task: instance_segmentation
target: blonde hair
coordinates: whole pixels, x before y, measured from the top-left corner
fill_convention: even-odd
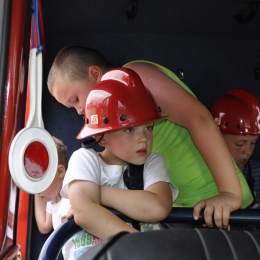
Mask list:
[[[63,77],[67,76],[72,82],[76,80],[80,81],[88,79],[88,70],[90,66],[98,66],[102,71],[104,73],[113,67],[103,56],[103,55],[93,49],[81,46],[67,46],[60,51],[55,58],[52,65],[48,76],[47,83],[50,93],[52,93],[53,86],[57,77]]]
[[[68,153],[67,148],[62,141],[57,138],[53,136],[52,137],[55,143],[57,149],[58,157],[58,164],[62,164],[67,170],[68,164]]]

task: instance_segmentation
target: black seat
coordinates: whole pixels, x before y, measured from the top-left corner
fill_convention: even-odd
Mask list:
[[[203,229],[191,228],[185,229],[175,228],[171,230],[150,231],[145,233],[131,234],[122,232],[106,240],[87,251],[81,259],[100,260],[107,259],[111,260],[118,259],[157,259],[162,260],[174,256],[174,259],[218,259],[223,260],[236,259],[260,259],[260,233],[252,233],[234,230],[230,231],[223,231],[215,229]],[[46,241],[40,253],[39,260],[57,259],[63,246],[69,238],[81,229],[75,222],[73,218],[63,224],[52,233]],[[172,208],[171,214],[161,223],[183,223],[200,224],[204,222],[204,216],[202,211],[199,220],[195,221],[192,214],[193,208]],[[249,209],[233,211],[230,217],[230,224],[235,225],[240,224],[260,224],[260,217],[259,210]],[[127,222],[132,221],[128,217],[113,209],[108,209],[120,218]],[[121,251],[120,257],[116,258],[117,257],[116,251]],[[115,258],[110,258],[111,255]],[[156,257],[160,254],[159,258]]]
[[[167,260],[171,259],[192,260],[196,259],[203,260],[247,260],[260,259],[260,233],[252,233],[245,231],[226,231],[214,229],[198,229],[182,229],[162,230],[130,234],[126,232],[122,232],[102,242],[89,250],[78,259],[97,260],[159,260]]]

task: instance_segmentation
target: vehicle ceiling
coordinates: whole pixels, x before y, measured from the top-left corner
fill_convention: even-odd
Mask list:
[[[236,21],[235,15],[242,14],[246,17],[250,13],[252,1],[246,0],[178,0],[163,0],[159,1],[153,0],[146,1],[138,0],[138,10],[135,19],[128,19],[126,14],[127,10],[131,10],[133,0],[116,0],[112,1],[96,0],[44,0],[42,2],[44,13],[45,30],[47,38],[59,35],[64,35],[94,33],[119,33],[123,32],[134,33],[140,33],[186,35],[191,35],[215,37],[223,37],[259,39],[260,11],[256,13],[255,17],[250,21],[244,24]]]

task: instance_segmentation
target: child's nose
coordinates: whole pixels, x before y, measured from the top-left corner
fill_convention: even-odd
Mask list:
[[[144,142],[147,141],[147,136],[145,132],[143,131],[141,131],[139,136],[139,140],[140,142]]]
[[[245,148],[245,154],[249,155],[250,156],[251,156],[253,152],[253,148],[252,148],[249,146]]]
[[[79,115],[85,114],[84,113],[84,109],[80,107],[75,107],[76,110]]]

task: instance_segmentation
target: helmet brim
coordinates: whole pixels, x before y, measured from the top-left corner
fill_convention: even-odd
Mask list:
[[[126,126],[119,126],[118,128],[114,128],[112,129],[111,127],[103,128],[90,128],[87,124],[84,126],[76,137],[78,139],[83,139],[88,137],[93,136],[104,133],[108,132],[115,131],[123,129],[140,125],[145,124],[150,122],[154,122],[167,118],[167,116],[162,116],[162,117],[154,119],[147,120],[142,122],[137,123],[139,124],[134,124],[130,123],[125,125]]]

